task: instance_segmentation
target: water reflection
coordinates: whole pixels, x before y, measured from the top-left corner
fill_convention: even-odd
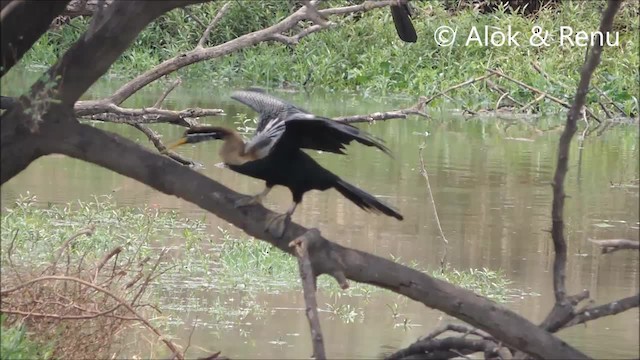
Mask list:
[[[365,147],[351,146],[348,156],[312,154],[324,167],[400,209],[405,217],[404,222],[363,212],[334,191],[308,193],[292,219],[306,226],[320,228],[325,236],[342,244],[386,257],[392,254],[427,268],[438,267],[442,244],[423,178],[419,173],[418,146],[425,144],[424,157],[442,226],[450,244],[448,260],[454,268],[476,268],[503,269],[519,289],[542,294],[518,300],[508,305],[533,321],[541,321],[553,303],[551,276],[552,248],[549,235],[551,191],[549,183],[553,173],[558,132],[547,132],[528,142],[517,137],[530,137],[530,128],[519,123],[511,127],[507,137],[496,119],[471,121],[443,115],[432,120],[411,119],[359,125],[385,140],[394,153],[393,159]],[[579,182],[576,173],[577,145],[572,146],[570,171],[566,183],[568,195],[566,212],[569,259],[567,268],[568,288],[572,292],[587,288],[599,304],[638,292],[638,253],[620,252],[602,257],[587,238],[638,238],[638,189],[611,188],[610,184],[636,179],[639,170],[637,133],[632,129],[615,129],[601,136],[585,140]],[[230,328],[205,326],[213,322],[206,313],[188,312],[176,336],[186,340],[196,316],[200,324],[192,335],[191,345],[237,357],[309,357],[311,351],[301,295],[298,291],[284,294],[262,294],[258,300],[269,302],[270,308],[261,317],[247,316]],[[42,158],[2,187],[2,207],[28,190],[44,203],[91,199],[94,194],[112,194],[119,204],[178,209],[187,216],[202,216],[202,210],[175,197],[164,195],[135,181],[90,164],[55,155]],[[373,357],[411,342],[448,318],[436,311],[388,293],[380,293],[366,303],[353,299],[363,309],[364,317],[349,325],[322,314],[328,353],[331,357]],[[622,315],[595,321],[587,327],[579,326],[559,333],[567,341],[595,357],[638,357],[639,318],[637,309]],[[259,192],[264,185],[259,181],[216,167],[218,143],[212,142],[181,148],[181,154],[205,164],[204,174],[246,195]],[[358,103],[357,98],[308,99],[301,95],[284,95],[314,112],[329,116],[364,113],[394,108],[396,104],[380,102]],[[223,107],[229,116],[206,121],[233,126],[234,114],[248,110],[230,101],[215,102],[196,90],[185,89],[179,98],[169,98],[168,107]],[[291,201],[287,188],[274,188],[265,205],[282,213]],[[411,319],[412,327],[398,327],[386,304],[405,301],[404,316]],[[144,136],[132,127],[98,124],[94,125],[115,132],[148,146]],[[183,133],[180,128],[157,124],[154,128],[169,140]],[[206,304],[219,298],[210,290],[190,294]],[[129,101],[128,106],[143,106],[156,96],[152,91],[145,97],[139,96]],[[212,226],[229,227],[211,214],[205,215]],[[186,296],[179,291],[170,295],[177,300]],[[603,228],[594,225],[607,221],[612,227]]]

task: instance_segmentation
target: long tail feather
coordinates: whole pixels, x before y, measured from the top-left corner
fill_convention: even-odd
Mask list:
[[[381,213],[395,218],[399,220],[403,220],[403,216],[394,209],[380,201],[370,194],[352,185],[341,179],[339,179],[336,184],[335,187],[340,193],[359,207],[366,211],[377,213]]]

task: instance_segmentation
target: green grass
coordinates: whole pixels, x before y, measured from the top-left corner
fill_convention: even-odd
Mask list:
[[[236,87],[251,84],[268,87],[302,83],[310,73],[310,89],[334,92],[355,92],[361,96],[378,97],[402,94],[411,96],[428,95],[468,79],[485,73],[485,68],[496,68],[530,85],[568,101],[573,97],[585,51],[584,47],[560,47],[557,39],[560,26],[569,26],[576,31],[593,31],[597,29],[605,0],[591,1],[566,1],[556,7],[548,7],[532,18],[499,10],[491,14],[479,14],[469,9],[452,14],[445,9],[442,1],[414,2],[417,7],[414,23],[419,34],[419,43],[406,44],[398,40],[388,9],[373,10],[360,17],[332,18],[339,26],[307,36],[297,46],[290,48],[278,43],[263,43],[217,59],[202,62],[178,71],[179,75],[189,79],[206,79],[214,87]],[[193,49],[203,29],[179,8],[163,16],[142,32],[135,42],[111,68],[108,76],[128,79],[177,54]],[[592,82],[622,107],[627,115],[638,114],[639,40],[637,32],[640,22],[636,7],[630,2],[617,16],[613,29],[620,32],[619,47],[605,47],[602,62]],[[241,1],[233,2],[229,11],[212,33],[207,45],[212,46],[274,23],[288,15],[294,2],[272,0],[259,2]],[[77,39],[88,24],[88,20],[79,19],[72,20],[72,25],[45,34],[21,62],[23,68],[45,69]],[[509,26],[523,34],[521,46],[486,47],[475,44],[464,46],[462,41],[474,26],[481,28],[487,25],[505,29]],[[480,84],[461,88],[450,95],[459,103],[473,109],[492,108],[500,96]],[[441,25],[455,27],[461,38],[452,47],[439,47],[433,40],[434,31]],[[535,24],[550,32],[553,37],[548,47],[533,47],[525,40]],[[191,7],[193,12],[205,23],[214,17],[223,2],[214,2]],[[518,100],[526,104],[535,97],[532,93],[504,80],[495,80]],[[532,68],[531,60],[536,60],[553,79],[546,79]],[[545,100],[538,110],[559,111],[559,105]],[[593,103],[601,97],[593,90],[589,95],[588,103]],[[437,100],[432,105],[440,105],[442,100]],[[338,0],[330,4],[345,4]]]

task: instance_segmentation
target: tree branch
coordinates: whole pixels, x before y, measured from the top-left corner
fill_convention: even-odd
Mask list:
[[[100,104],[95,105],[90,108],[84,108],[80,111],[76,111],[76,115],[86,119],[112,122],[115,123],[138,124],[161,123],[172,123],[187,127],[197,125],[196,118],[213,116],[224,115],[224,110],[220,109],[212,109],[190,108],[178,111],[155,108],[145,108],[139,109],[123,108],[113,104]]]
[[[562,329],[603,317],[617,314],[623,312],[632,308],[640,306],[640,293],[617,301],[591,308],[584,309],[575,314],[574,318],[562,326]]]
[[[313,246],[313,242],[319,237],[320,233],[317,229],[312,229],[301,237],[294,240],[289,245],[294,248],[295,253],[298,260],[299,269],[303,290],[306,307],[305,312],[309,322],[313,348],[313,353],[312,358],[317,359],[326,359],[323,337],[317,310],[318,306],[315,294],[316,292],[316,277],[313,271],[308,251],[308,247]]]
[[[640,241],[634,241],[626,239],[615,239],[597,240],[589,239],[587,240],[601,247],[602,249],[602,254],[612,253],[618,250],[627,249],[633,249],[637,250],[640,249]]]
[[[230,7],[231,3],[227,1],[222,7],[211,22],[206,28],[197,45],[196,48],[203,48],[206,41],[208,40],[210,32],[219,22],[226,13]]]
[[[571,141],[577,129],[577,122],[581,117],[581,111],[585,104],[591,78],[600,61],[602,46],[600,42],[596,42],[587,61],[582,68],[580,80],[573,103],[567,115],[566,125],[559,141],[556,169],[553,182],[552,225],[551,231],[555,254],[553,268],[553,283],[556,302],[553,308],[541,325],[544,328],[553,332],[572,319],[574,306],[567,298],[565,285],[567,253],[567,247],[564,235],[564,221],[563,217],[565,197],[564,182],[568,167],[569,150]],[[613,20],[622,2],[609,0],[600,24],[600,34],[605,34],[611,31]],[[501,73],[490,70],[495,73]]]
[[[42,1],[12,1],[5,6],[3,0],[3,7],[0,13],[1,41],[0,48],[2,56],[2,61],[0,68],[0,77],[3,77],[22,57],[44,33],[48,30],[51,23],[65,8],[70,1]]]

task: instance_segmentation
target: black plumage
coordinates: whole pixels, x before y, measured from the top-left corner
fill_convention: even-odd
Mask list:
[[[291,216],[307,191],[314,190],[325,190],[333,188],[364,210],[387,215],[402,220],[403,216],[395,210],[364,191],[350,184],[323,167],[301,149],[312,149],[340,154],[344,154],[345,146],[354,141],[390,153],[381,141],[351,125],[315,115],[256,89],[233,92],[232,98],[250,107],[259,114],[258,126],[252,139],[245,143],[238,133],[233,130],[215,126],[197,127],[187,130],[184,137],[170,147],[174,147],[184,144],[216,139],[225,140],[220,152],[223,162],[231,169],[239,173],[266,181],[266,189],[252,198],[242,200],[236,205],[243,206],[262,201],[273,186],[280,185],[289,188],[293,197],[293,204],[283,216],[285,221],[280,235],[282,235]]]
[[[398,5],[391,5],[390,7],[392,16],[397,33],[401,40],[408,42],[415,43],[417,40],[417,34],[411,19],[411,12],[409,6],[406,2],[399,0]]]

